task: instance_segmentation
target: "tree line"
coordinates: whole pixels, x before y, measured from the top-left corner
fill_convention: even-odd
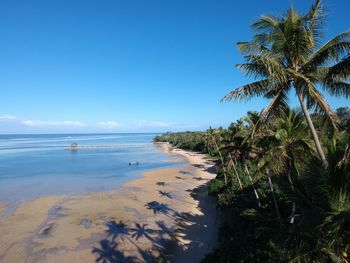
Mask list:
[[[345,31],[323,44],[323,33],[325,25],[325,11],[322,1],[317,0],[305,14],[299,12],[292,7],[281,16],[262,15],[252,26],[255,33],[251,41],[238,43],[237,47],[243,55],[245,62],[237,66],[249,76],[255,78],[254,82],[235,89],[226,95],[221,101],[246,100],[256,97],[264,97],[271,101],[261,113],[252,111],[226,128],[210,128],[204,132],[167,133],[156,137],[155,141],[169,142],[176,147],[204,152],[215,158],[218,169],[217,177],[209,183],[208,193],[217,196],[217,203],[222,212],[221,229],[219,237],[220,245],[217,250],[205,257],[204,262],[348,262],[350,244],[350,109],[346,107],[338,108],[334,113],[321,92],[326,91],[331,95],[348,98],[350,94],[350,31]],[[287,102],[292,90],[300,105],[300,109],[291,109]]]

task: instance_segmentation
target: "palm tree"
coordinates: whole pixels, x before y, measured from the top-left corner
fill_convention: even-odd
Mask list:
[[[239,178],[235,165],[236,161],[233,161],[238,159],[244,168],[244,171],[248,177],[251,185],[253,189],[259,207],[261,207],[260,198],[258,193],[255,187],[253,179],[249,171],[247,163],[247,159],[252,159],[257,156],[257,152],[254,146],[254,138],[256,134],[256,125],[259,119],[259,112],[248,112],[246,116],[240,119],[237,123],[237,125],[232,125],[231,129],[234,133],[234,134],[228,143],[224,147],[228,153],[231,159],[232,166],[238,178]]]
[[[223,171],[225,184],[226,186],[228,182],[227,177],[227,171],[226,171],[224,158],[221,152],[220,148],[222,140],[222,129],[212,129],[210,128],[207,132],[208,143],[206,144],[210,147],[207,148],[209,148],[213,147],[218,154],[220,159]]]
[[[233,131],[232,129],[228,129],[222,132],[222,144],[220,150],[221,152],[222,150],[224,155],[228,158],[227,162],[227,166],[232,168],[237,180],[240,190],[243,190],[243,184],[236,167],[237,163],[236,162],[236,156],[235,158],[236,152],[232,151],[233,145],[235,145],[232,139],[234,132],[237,132],[237,130]]]
[[[213,130],[210,126],[209,129],[208,128],[204,135],[204,141],[206,149],[209,155],[212,156],[214,155],[214,151],[215,151],[213,144]]]
[[[329,119],[335,129],[337,125],[336,116],[324,98],[319,88],[321,87],[332,95],[350,97],[350,85],[347,81],[350,75],[350,30],[340,34],[321,46],[320,45],[325,18],[323,5],[321,0],[316,0],[307,14],[299,14],[294,8],[290,8],[284,16],[280,17],[262,15],[252,26],[256,33],[251,42],[241,42],[237,44],[239,50],[244,56],[246,63],[239,64],[238,68],[244,71],[246,75],[254,77],[257,81],[238,88],[227,94],[221,101],[237,99],[249,99],[255,96],[262,96],[272,100],[262,113],[261,122],[269,120],[271,116],[277,114],[287,106],[288,93],[293,89],[297,96],[313,138],[318,153],[325,167],[327,167],[328,163],[308,111],[312,110]]]
[[[298,179],[300,172],[300,166],[307,158],[311,154],[315,152],[308,135],[308,127],[300,111],[291,110],[287,108],[282,113],[280,117],[276,119],[273,126],[271,127],[270,134],[260,139],[260,143],[265,145],[265,149],[260,156],[260,169],[266,168],[274,174],[272,175],[287,175],[289,183],[293,193],[298,195],[308,202],[302,189],[299,188],[300,184]],[[290,219],[290,223],[294,223],[296,205],[294,200],[292,203],[292,211]]]

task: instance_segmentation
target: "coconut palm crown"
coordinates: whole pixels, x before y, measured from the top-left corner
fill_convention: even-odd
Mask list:
[[[272,100],[261,114],[261,121],[267,121],[286,107],[289,92],[293,89],[298,98],[316,146],[317,151],[325,167],[328,165],[316,131],[307,110],[312,110],[328,119],[336,129],[337,125],[336,116],[322,94],[321,89],[325,90],[332,95],[350,97],[349,79],[350,75],[350,31],[343,32],[321,46],[321,41],[323,36],[322,31],[325,25],[325,14],[323,5],[321,0],[316,0],[307,14],[300,14],[292,7],[281,17],[263,15],[251,26],[256,33],[251,42],[239,42],[237,46],[247,62],[236,66],[245,72],[247,76],[254,77],[256,81],[233,90],[224,97],[222,101],[245,99],[249,99],[255,96],[261,96]]]

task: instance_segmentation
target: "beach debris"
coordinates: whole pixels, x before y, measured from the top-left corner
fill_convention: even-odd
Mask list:
[[[164,182],[158,181],[160,182],[155,183],[159,186],[165,186],[167,184]]]
[[[82,225],[87,229],[89,229],[92,225],[92,221],[89,219],[84,218],[84,219],[81,220],[80,223]]]
[[[135,162],[129,162],[129,166],[134,165],[139,165],[139,162],[137,161]]]
[[[73,142],[70,146],[71,151],[77,151],[78,149],[78,144],[74,142],[74,144]]]
[[[40,235],[38,236],[45,237],[49,236],[49,235],[52,231],[55,224],[54,222],[51,222],[49,223],[40,229],[38,234]]]

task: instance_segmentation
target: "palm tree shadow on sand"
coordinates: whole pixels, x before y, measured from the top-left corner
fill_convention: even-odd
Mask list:
[[[161,214],[162,214],[171,218],[174,220],[175,220],[178,218],[182,217],[180,213],[170,208],[168,204],[160,203],[157,201],[152,201],[145,204],[145,205],[147,209],[152,210],[154,215]]]
[[[93,247],[92,252],[96,257],[96,263],[133,262],[145,262],[149,263],[156,262],[199,262],[202,257],[212,249],[212,242],[216,239],[217,231],[217,225],[216,218],[205,216],[216,212],[215,202],[214,198],[212,203],[204,200],[204,198],[211,198],[204,195],[207,185],[203,185],[193,190],[191,194],[192,198],[198,202],[198,208],[202,214],[180,213],[169,207],[169,205],[156,201],[152,201],[145,204],[146,208],[153,211],[154,216],[165,215],[173,220],[177,225],[170,228],[164,220],[156,220],[154,229],[145,223],[137,222],[130,226],[120,221],[113,220],[106,223],[106,238],[102,239],[96,247]],[[152,244],[151,248],[144,249],[140,246],[146,240]],[[133,247],[126,252],[122,246],[125,241]]]
[[[163,257],[156,257],[152,255],[151,251],[158,251],[163,248],[160,244],[160,240],[158,240],[158,236],[155,238],[151,237],[151,234],[157,233],[157,230],[149,229],[144,223],[143,225],[136,223],[135,228],[131,228],[121,222],[111,221],[106,224],[107,228],[106,232],[107,238],[100,241],[98,247],[93,247],[92,252],[96,257],[95,262],[110,263],[129,263],[146,262],[150,263],[157,262],[164,262],[160,259]],[[150,251],[143,250],[136,242],[142,237],[146,238],[154,244],[154,248]],[[129,242],[135,247],[135,251],[137,251],[138,256],[129,256],[125,255],[125,250],[120,246],[125,242]],[[111,240],[107,239],[110,238]]]
[[[106,227],[107,225],[107,229],[106,231],[107,237],[111,237],[112,241],[116,241],[117,238],[119,238],[123,240],[127,237],[130,231],[129,227],[121,221],[118,224],[115,220],[107,222]]]
[[[170,199],[173,199],[173,197],[170,193],[165,191],[160,190],[158,191],[160,196],[162,197],[166,197]]]
[[[93,254],[97,254],[96,261],[97,262],[107,263],[122,262],[127,263],[136,262],[134,257],[129,257],[125,256],[123,252],[122,252],[118,249],[118,245],[116,242],[110,241],[108,239],[104,239],[99,242],[100,248],[94,247],[92,251]]]
[[[154,246],[155,246],[158,248],[163,248],[165,247],[161,244],[162,242],[161,234],[158,230],[152,229],[148,227],[148,224],[145,224],[135,223],[135,227],[130,229],[131,231],[131,237],[135,239],[136,241],[143,237],[144,238],[145,238],[152,242]],[[155,237],[151,237],[155,235],[157,236]]]

